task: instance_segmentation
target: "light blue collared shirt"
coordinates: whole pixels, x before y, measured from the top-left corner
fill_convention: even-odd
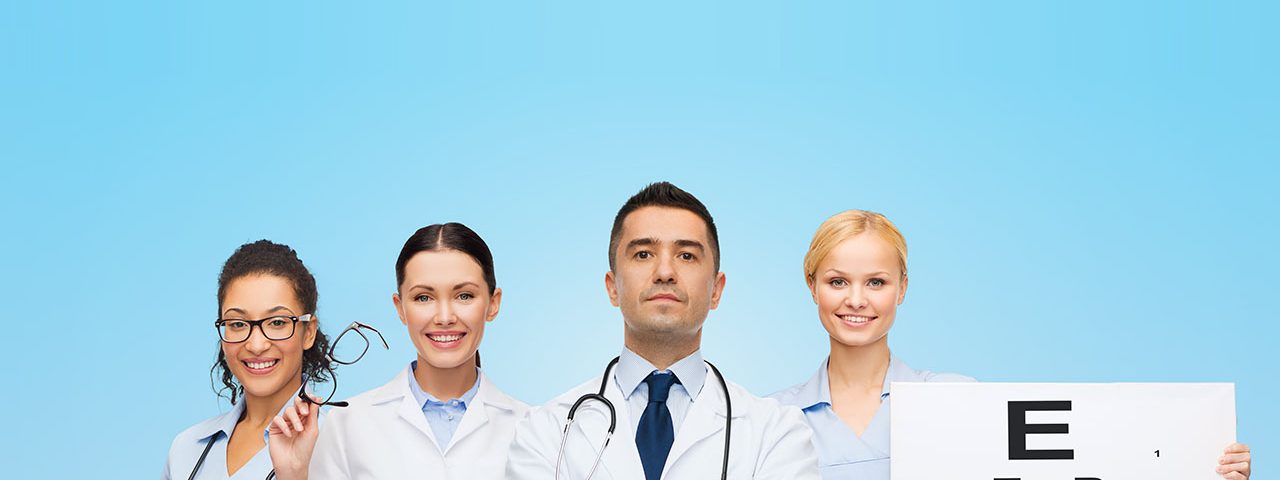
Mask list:
[[[813,432],[813,442],[818,453],[823,480],[890,480],[890,388],[892,382],[972,382],[974,378],[953,374],[944,374],[914,370],[892,355],[883,383],[880,406],[862,434],[858,435],[837,416],[832,407],[828,371],[828,360],[824,360],[816,373],[806,382],[769,396],[786,405],[800,407]]]
[[[678,432],[694,398],[701,392],[708,370],[698,350],[678,361],[665,371],[675,375],[680,382],[672,385],[666,404],[671,414],[673,425],[673,432]],[[648,403],[648,385],[644,380],[652,373],[658,371],[652,363],[625,347],[615,370],[615,381],[626,397],[632,431],[636,431],[639,422]]]
[[[480,379],[480,370],[477,366],[477,378],[475,384],[459,398],[442,401],[423,390],[412,374],[408,375],[410,389],[421,409],[437,441],[442,452],[448,448],[453,435],[466,411],[467,407],[472,401],[477,393]],[[411,362],[411,372],[416,370],[417,360]]]
[[[264,447],[233,475],[227,476],[227,463],[226,453],[228,441],[245,410],[245,402],[242,398],[229,412],[205,420],[185,430],[176,436],[171,446],[162,479],[187,479],[210,441],[214,442],[195,478],[202,480],[263,480],[273,469],[269,453],[265,445],[268,440],[268,430],[263,430]],[[281,410],[282,412],[294,403],[292,397]]]

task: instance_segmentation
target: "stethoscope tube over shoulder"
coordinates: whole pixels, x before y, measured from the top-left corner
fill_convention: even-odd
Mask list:
[[[615,431],[617,418],[615,406],[604,395],[610,373],[619,361],[621,357],[615,357],[606,367],[598,393],[588,393],[578,398],[568,411],[567,418],[563,431],[556,462],[554,479],[558,480],[560,476],[560,467],[563,462],[564,452],[568,437],[568,433],[575,420],[576,413],[580,406],[589,400],[595,400],[606,406],[609,412],[610,423],[603,443],[597,455],[587,476],[588,480],[594,475],[602,458],[603,453],[610,441]]]
[[[189,476],[188,480],[194,480],[196,475],[203,464],[208,454],[216,440],[216,434],[210,438],[200,456]]]
[[[722,462],[722,473],[721,480],[727,480],[727,473],[729,460],[731,431],[732,407],[727,384],[717,367],[710,363],[704,361],[712,370],[715,373],[725,395],[726,420],[725,427],[725,437],[724,452]]]
[[[564,458],[564,453],[569,431],[577,411],[583,404],[590,400],[596,401],[605,405],[609,412],[610,423],[603,443],[598,452],[586,479],[590,480],[596,471],[602,458],[605,449],[609,443],[615,431],[617,418],[615,406],[604,396],[612,370],[620,362],[620,357],[616,357],[608,363],[603,374],[598,392],[585,394],[578,398],[570,408],[567,414],[566,423],[563,430],[555,467],[555,479],[560,479],[560,468]],[[726,411],[724,452],[722,462],[722,480],[727,480],[727,475],[731,442],[731,432],[732,408],[729,390],[722,374],[713,364],[704,360],[716,376],[724,394]]]

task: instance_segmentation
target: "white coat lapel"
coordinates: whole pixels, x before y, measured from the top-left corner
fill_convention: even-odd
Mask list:
[[[635,442],[635,433],[631,429],[630,413],[626,400],[615,379],[610,377],[605,395],[615,406],[617,420],[614,434],[602,457],[600,471],[596,474],[605,473],[609,479],[620,480],[644,480],[643,466]],[[588,432],[603,432],[607,430],[608,422],[607,407],[593,401],[588,401],[605,414],[591,416],[602,426],[587,429]],[[592,455],[598,452],[591,450]],[[604,438],[600,435],[595,438]],[[596,440],[597,445],[601,440]],[[586,468],[590,468],[589,463]]]
[[[476,394],[472,399],[472,404],[468,405],[458,426],[452,437],[450,444],[444,451],[456,444],[469,435],[479,430],[489,421],[488,408],[493,407],[508,409],[513,408],[501,398],[501,393],[492,385],[484,374],[479,372],[479,386]]]
[[[724,430],[725,418],[724,397],[718,381],[713,379],[713,374],[708,370],[703,387],[692,403],[675,437],[663,471],[671,471],[674,465],[686,456],[693,460],[693,454],[689,452],[694,446]],[[721,454],[717,453],[717,461]]]
[[[421,406],[417,402],[413,394],[409,389],[408,381],[411,369],[407,368],[390,383],[382,387],[382,391],[379,397],[378,403],[385,403],[387,407],[395,408],[399,417],[427,437],[433,444],[437,445],[438,451],[443,451],[439,446],[422,412]]]

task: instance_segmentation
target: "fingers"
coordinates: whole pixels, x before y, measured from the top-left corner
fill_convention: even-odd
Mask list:
[[[1244,444],[1238,443],[1234,443],[1225,448],[1223,452],[1227,454],[1238,453],[1248,453],[1250,450],[1248,446]]]
[[[274,418],[273,419],[269,428],[269,436],[278,436],[282,435],[288,438],[292,438],[295,434],[290,429],[282,415]]]
[[[304,425],[302,417],[298,411],[302,408],[297,404],[303,402],[295,402],[294,408],[286,408],[281,416],[283,416],[287,421],[289,426],[293,428],[297,432],[303,431],[303,425]]]
[[[1215,469],[1224,478],[1232,480],[1247,480],[1251,473],[1251,454],[1248,446],[1240,443],[1233,443],[1224,449],[1224,454],[1219,459],[1219,466]]]
[[[306,427],[314,431],[318,431],[318,426],[319,408],[318,404],[317,404],[313,413],[306,416],[305,421]]]
[[[1251,453],[1236,453],[1234,454],[1228,454],[1224,455],[1219,458],[1219,464],[1222,465],[1245,463],[1250,461]]]
[[[1216,471],[1220,474],[1225,474],[1233,472],[1246,473],[1248,465],[1247,463],[1235,463],[1231,464],[1221,465],[1216,467]]]
[[[308,402],[304,401],[300,398],[295,398],[293,404],[294,402],[294,408],[298,410],[303,415],[308,415],[310,407]]]
[[[288,438],[294,438],[298,433],[306,431],[309,425],[314,432],[318,426],[318,408],[299,398],[295,398],[293,404],[285,408],[280,415],[273,419],[268,429],[269,435],[278,436],[282,435]],[[315,395],[309,395],[318,404],[319,400]]]

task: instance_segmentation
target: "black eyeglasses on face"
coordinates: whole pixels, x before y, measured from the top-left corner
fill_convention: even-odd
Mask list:
[[[247,341],[255,326],[262,332],[265,338],[277,341],[289,339],[294,335],[297,322],[309,322],[312,317],[311,313],[298,316],[274,316],[258,320],[238,319],[228,319],[220,318],[215,321],[215,326],[222,341],[228,343],[239,343]]]
[[[386,350],[389,346],[378,330],[371,326],[358,322],[352,322],[329,346],[324,356],[331,362],[346,365],[354,364],[362,358],[369,348],[370,340],[361,330],[367,330],[375,333]],[[303,388],[299,390],[299,398],[306,402],[322,406],[344,407],[349,406],[348,402],[342,401],[332,402],[332,398],[336,393],[336,376],[326,362],[325,369],[329,373],[330,385],[319,396],[319,403],[305,393],[307,381],[305,372],[302,377]]]

